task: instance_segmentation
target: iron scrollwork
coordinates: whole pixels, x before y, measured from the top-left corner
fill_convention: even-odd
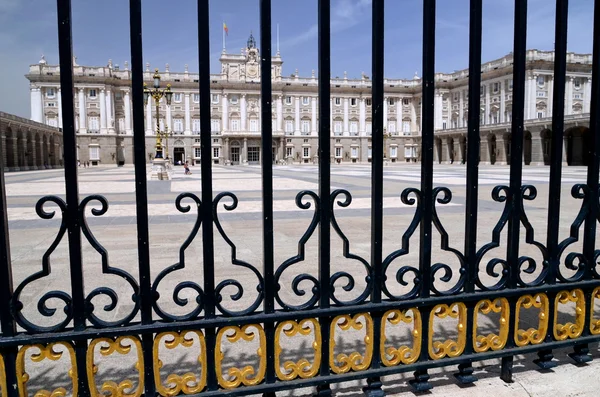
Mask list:
[[[294,264],[304,261],[305,255],[305,246],[319,224],[320,202],[319,196],[314,192],[305,190],[298,193],[295,199],[296,205],[301,209],[309,209],[312,204],[308,201],[302,201],[307,195],[312,199],[315,207],[312,219],[307,229],[300,239],[298,245],[298,254],[285,260],[277,269],[274,275],[276,292],[275,297],[278,304],[285,310],[302,310],[312,308],[318,301],[320,294],[319,282],[314,276],[307,273],[302,273],[295,276],[292,282],[292,289],[296,296],[302,296],[306,295],[306,289],[300,289],[300,283],[304,281],[309,281],[312,285],[312,296],[304,303],[297,305],[288,304],[282,298],[280,294],[281,278],[284,271]]]
[[[234,194],[229,192],[222,192],[215,197],[212,208],[214,221],[216,227],[222,237],[231,248],[231,263],[236,266],[244,267],[252,271],[258,280],[258,284],[256,288],[258,293],[256,298],[252,304],[243,310],[236,311],[225,308],[222,303],[222,291],[227,287],[233,286],[238,290],[229,297],[234,301],[240,300],[244,294],[244,289],[242,285],[238,280],[232,279],[227,279],[220,282],[215,288],[215,302],[218,309],[223,313],[230,316],[239,316],[248,314],[254,312],[260,305],[264,296],[264,279],[258,269],[250,264],[237,258],[235,245],[227,235],[222,226],[218,214],[218,207],[219,203],[222,199],[227,197],[232,200],[232,204],[222,204],[226,211],[232,211],[237,208],[238,200]]]
[[[197,211],[196,221],[189,235],[180,248],[179,253],[179,262],[172,265],[161,271],[152,284],[152,292],[154,296],[153,307],[156,313],[163,319],[169,321],[180,321],[194,318],[203,311],[204,291],[198,284],[192,281],[185,281],[181,282],[173,289],[172,298],[175,303],[181,307],[185,307],[188,303],[188,299],[180,297],[180,293],[186,289],[190,289],[196,292],[196,306],[186,314],[182,315],[174,315],[163,310],[158,303],[159,294],[158,289],[160,282],[168,275],[174,272],[185,268],[185,251],[194,239],[198,232],[202,221],[201,216],[201,208],[203,204],[199,198],[193,193],[186,192],[179,195],[176,199],[175,205],[178,210],[183,213],[189,212],[192,206],[188,205],[184,206],[181,203],[183,199],[188,198],[194,201]]]

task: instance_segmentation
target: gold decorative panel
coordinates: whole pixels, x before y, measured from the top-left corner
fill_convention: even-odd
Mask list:
[[[182,332],[165,332],[157,335],[154,341],[153,352],[153,365],[156,388],[160,395],[166,397],[177,396],[181,391],[185,394],[194,394],[202,391],[206,385],[206,348],[205,339],[203,333],[199,331],[184,331]],[[198,378],[194,372],[187,372],[183,374],[169,374],[166,378],[165,383],[161,378],[160,369],[164,366],[160,358],[160,349],[161,341],[167,349],[172,350],[180,346],[189,349],[196,349],[199,351],[197,359],[200,375]]]
[[[465,348],[466,342],[466,332],[467,310],[464,303],[458,302],[450,305],[444,304],[438,304],[432,309],[429,324],[429,354],[432,359],[440,359],[446,357],[456,357],[462,354]],[[457,319],[457,329],[458,335],[456,340],[448,339],[442,342],[433,340],[434,334],[434,326],[435,318],[443,319],[447,317]]]
[[[0,355],[0,396],[3,397],[7,397],[6,380],[6,374],[5,369],[4,360],[2,355]]]
[[[600,301],[600,287],[598,287],[593,290],[592,294],[590,312],[590,330],[591,334],[596,335],[600,335],[600,313],[598,313],[598,317],[595,317],[595,308],[596,300]]]
[[[544,339],[548,330],[548,320],[549,308],[547,295],[543,293],[533,295],[525,295],[519,298],[516,305],[515,322],[515,344],[520,347],[530,344],[540,344]],[[533,308],[539,309],[538,320],[538,324],[537,328],[531,328],[524,330],[519,328],[520,322],[520,312],[522,308],[528,309]]]
[[[503,349],[507,341],[509,328],[509,318],[510,308],[507,298],[497,298],[493,300],[486,299],[479,301],[476,305],[474,310],[473,327],[473,347],[475,352],[480,353],[488,351],[490,349],[495,351]],[[487,315],[491,313],[495,313],[500,314],[499,325],[499,333],[497,334],[491,332],[485,335],[478,334],[478,318],[479,314]]]
[[[277,376],[280,380],[292,380],[298,377],[304,379],[313,377],[318,373],[321,361],[321,351],[322,347],[320,326],[317,320],[312,318],[302,320],[298,322],[294,321],[284,321],[278,324],[275,334],[275,369]],[[311,363],[308,359],[304,357],[297,361],[285,361],[282,368],[281,359],[282,349],[281,344],[282,338],[282,334],[289,338],[299,335],[307,336],[314,334],[312,345],[314,352],[314,357]]]
[[[585,299],[583,291],[579,289],[576,289],[570,292],[568,291],[560,291],[556,296],[554,312],[554,328],[553,332],[556,340],[562,340],[578,338],[581,334],[583,330],[585,321]],[[570,302],[575,303],[575,319],[574,323],[570,322],[563,324],[558,324],[558,317],[559,305],[563,305]]]
[[[90,391],[92,397],[98,397],[106,395],[113,397],[140,397],[144,389],[144,369],[142,345],[140,341],[137,337],[129,336],[122,336],[115,339],[107,338],[100,338],[92,340],[88,348],[87,355],[87,372]],[[100,390],[98,390],[95,378],[99,368],[95,361],[95,349],[98,345],[101,356],[108,357],[113,355],[128,356],[134,346],[135,347],[137,359],[134,367],[138,374],[137,387],[134,388],[134,382],[129,379],[122,380],[118,384],[116,380],[105,381],[102,385]]]
[[[222,328],[218,331],[215,351],[216,371],[218,383],[224,388],[229,389],[235,388],[242,384],[246,386],[256,385],[264,379],[266,368],[266,338],[264,330],[260,325],[254,324],[249,324],[241,327],[233,326],[227,326]],[[230,343],[235,343],[241,340],[248,342],[253,341],[257,334],[258,336],[259,346],[257,350],[257,355],[259,359],[259,367],[256,371],[252,365],[248,365],[242,368],[234,367],[230,367],[227,371],[228,379],[225,378],[223,373],[222,362],[224,358],[224,354],[222,350],[222,338],[225,336]]]
[[[353,316],[347,315],[341,315],[334,318],[331,324],[330,331],[330,366],[333,372],[340,374],[345,373],[351,370],[356,371],[361,371],[367,369],[370,365],[373,353],[373,322],[371,316],[367,313],[358,313]],[[335,357],[334,352],[336,333],[336,327],[343,331],[347,331],[351,329],[358,330],[365,328],[365,336],[364,338],[365,352],[364,356],[357,351],[354,351],[348,354],[342,352]],[[362,316],[363,320],[359,321]]]
[[[381,327],[381,339],[380,352],[382,363],[386,366],[394,366],[400,363],[409,364],[416,362],[419,358],[421,347],[422,323],[421,316],[419,310],[414,308],[403,310],[390,310],[383,315]],[[388,328],[388,323],[392,325],[407,324],[412,324],[412,330],[411,334],[413,339],[412,348],[408,346],[404,345],[397,348],[392,346],[386,347],[386,341],[388,338],[386,334],[386,328]]]
[[[19,396],[24,397],[28,397],[27,383],[30,379],[29,375],[26,371],[26,352],[31,349],[38,350],[30,356],[30,360],[35,363],[39,363],[46,360],[57,362],[63,357],[63,353],[66,351],[68,354],[70,362],[70,367],[68,374],[72,382],[72,395],[76,396],[78,391],[77,382],[77,371],[75,353],[74,349],[70,344],[63,342],[58,342],[45,345],[40,344],[28,345],[23,346],[19,351],[17,355],[16,362],[17,377]],[[35,397],[63,397],[67,395],[67,390],[63,387],[58,387],[52,391],[44,390],[39,390],[34,393]],[[62,345],[65,351],[59,351],[54,348]],[[46,366],[52,365],[49,363],[42,364]],[[5,389],[3,384],[3,396],[5,393]],[[4,362],[1,366],[4,367]],[[2,368],[3,372],[4,375],[4,368]]]

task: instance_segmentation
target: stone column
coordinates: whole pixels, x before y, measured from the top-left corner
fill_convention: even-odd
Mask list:
[[[312,97],[311,102],[311,135],[317,136],[317,99],[316,97]]]
[[[570,115],[572,114],[573,102],[573,79],[571,76],[567,76],[566,98],[566,104],[565,115]]]
[[[231,160],[230,157],[229,143],[229,139],[227,136],[224,141],[223,153],[221,153],[221,157],[224,158],[224,163],[228,162],[227,161],[227,160]]]
[[[79,133],[86,133],[87,131],[87,115],[86,102],[84,88],[79,87]]]
[[[296,95],[295,100],[295,122],[294,135],[300,135],[300,97]]]
[[[489,148],[489,144],[487,138],[488,137],[482,137],[480,141],[480,164],[484,164],[489,165],[490,163]]]
[[[501,96],[500,103],[500,110],[499,121],[500,123],[504,123],[506,119],[506,115],[505,114],[506,110],[505,97],[505,79],[500,82],[501,87],[500,92]]]
[[[32,137],[32,149],[30,155],[31,157],[32,155],[32,160],[31,164],[33,164],[28,168],[31,170],[36,170],[38,169],[37,162],[37,145],[34,139],[34,137]]]
[[[171,110],[171,106],[167,104],[165,99],[166,111],[165,129],[165,133],[168,129],[169,132],[173,132],[172,117]]]
[[[283,105],[282,100],[283,102],[283,96],[278,94],[276,106],[277,118],[277,131],[281,132],[282,130],[283,132]]]
[[[490,89],[492,85],[490,84],[486,84],[485,87],[485,114],[484,118],[485,122],[486,125],[491,124],[491,117],[490,112],[491,114],[490,99]]]
[[[343,117],[344,115],[343,124],[343,136],[349,136],[349,98],[345,97],[343,101]]]
[[[384,107],[383,123],[383,127],[385,131],[387,131],[388,113],[388,97],[384,97],[384,104],[383,109]],[[372,130],[373,132],[373,129]]]
[[[244,138],[243,143],[242,161],[240,162],[243,164],[247,164],[247,156],[248,158],[247,151],[248,151],[247,138]]]
[[[590,113],[591,89],[591,78],[589,77],[585,79],[584,88],[584,92],[583,111],[585,113]]]
[[[62,109],[62,105],[61,88],[59,87],[57,91],[58,111],[58,126],[59,128],[63,128]]]
[[[525,96],[524,115],[524,119],[526,120],[531,118],[530,113],[530,108],[529,104],[531,95],[531,86],[530,82],[532,77],[530,73],[526,73],[525,86]]]
[[[506,146],[506,142],[504,139],[504,137],[499,135],[496,140],[496,149],[497,153],[495,165],[507,165]]]
[[[42,123],[44,122],[43,109],[43,105],[41,88],[33,86],[30,87],[31,107],[31,119],[38,122]]]
[[[365,136],[366,134],[366,109],[365,98],[361,96],[359,106],[359,135],[361,136]]]
[[[415,102],[416,102],[416,98],[412,97],[414,98],[411,98],[411,133],[418,132],[417,121],[416,107]]]
[[[247,130],[247,113],[246,98],[246,94],[244,93],[245,94],[241,94],[240,108],[241,112],[240,111],[241,123],[241,131],[246,132]]]
[[[459,93],[459,117],[458,126],[459,128],[463,128],[464,124],[464,105],[463,92],[462,89]]]
[[[443,99],[441,93],[437,92],[435,93],[434,106],[434,130],[438,130],[442,129],[442,109],[443,105],[442,100]]]
[[[443,138],[442,141],[442,163],[445,164],[450,164],[450,153],[451,147],[449,144],[449,138]]]
[[[12,171],[19,171],[20,169],[20,158],[18,148],[18,140],[16,137],[12,137],[14,138],[10,138],[14,141],[12,146],[13,150],[13,157],[14,161]]]
[[[537,99],[537,80],[538,74],[535,74],[531,80],[531,87],[532,85],[531,92],[532,96],[530,98],[530,118],[532,119],[536,119],[537,117],[537,111],[536,107]]]
[[[152,116],[152,109],[154,100],[150,97],[146,106],[146,135],[153,135],[153,129],[154,131]]]
[[[114,134],[115,131],[113,117],[113,112],[112,99],[111,90],[107,88],[106,93],[106,103],[107,123],[108,133]]]
[[[128,136],[132,134],[131,115],[131,106],[130,91],[129,89],[125,89],[124,93],[124,97],[125,119],[125,132]]]
[[[552,116],[553,106],[553,93],[554,77],[553,75],[549,75],[548,88],[548,92],[547,109],[548,115],[547,113],[546,117],[550,117]]]
[[[229,126],[228,121],[229,123],[228,114],[228,96],[227,94],[223,94],[222,103],[222,131],[223,133],[228,130],[229,130]]]
[[[190,93],[185,93],[184,99],[185,109],[185,115],[184,113],[185,121],[185,129],[184,134],[187,135],[192,135],[191,126],[190,104]]]
[[[454,151],[453,149],[454,155],[453,160],[453,164],[460,164],[462,163],[463,155],[461,152],[460,142],[460,138],[459,137],[455,137],[453,142],[454,144]]]
[[[99,97],[100,103],[100,133],[102,134],[106,134],[107,132],[107,121],[106,100],[105,89],[101,87],[100,92],[100,99]]]
[[[568,137],[564,136],[563,138],[563,142],[562,161],[562,165],[568,165],[567,159],[568,141]]]
[[[543,144],[543,140],[541,136],[541,132],[533,132],[531,139],[531,161],[530,165],[545,165],[544,160]]]

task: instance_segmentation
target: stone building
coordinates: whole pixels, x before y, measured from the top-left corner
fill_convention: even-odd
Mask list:
[[[74,64],[76,126],[78,137],[78,159],[96,164],[133,163],[131,84],[131,72],[126,61],[122,68],[109,61],[105,67],[91,67]],[[211,75],[211,109],[212,159],[217,164],[258,164],[263,155],[260,148],[261,113],[260,108],[260,52],[251,34],[240,54],[221,53],[221,73]],[[318,82],[314,71],[310,77],[300,77],[297,71],[284,77],[282,55],[277,51],[272,59],[273,129],[272,159],[278,163],[315,163],[318,149]],[[331,162],[348,163],[368,163],[371,156],[372,111],[371,106],[371,80],[364,72],[360,78],[350,78],[345,74],[331,79]],[[188,160],[192,162],[200,160],[198,74],[189,72],[187,64],[182,72],[173,72],[167,64],[161,75],[161,85],[171,84],[174,93],[171,107],[162,100],[159,112],[159,127],[174,133],[168,140],[168,154],[175,162]],[[386,156],[389,162],[418,161],[421,129],[421,79],[416,75],[411,79],[385,79],[384,119]],[[463,157],[468,113],[468,69],[450,73],[436,73],[435,122],[437,159],[441,162],[461,162]],[[506,129],[512,117],[512,54],[482,65],[482,82],[480,94],[482,131],[495,128]],[[529,49],[527,56],[526,106],[525,111],[526,124],[549,118],[552,111],[553,73],[554,53]],[[37,64],[31,65],[27,77],[30,82],[32,120],[62,128],[59,74],[59,66],[48,65],[43,59]],[[590,106],[591,55],[568,53],[566,116],[586,120]],[[155,109],[150,100],[146,108],[145,130],[148,161],[153,157],[156,126]],[[496,140],[494,148],[486,147],[487,155],[482,154],[482,161],[494,163],[500,143]],[[154,72],[147,63],[144,77],[150,85]],[[481,138],[489,143],[487,134]]]

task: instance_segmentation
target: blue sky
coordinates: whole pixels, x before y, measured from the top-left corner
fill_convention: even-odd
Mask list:
[[[52,0],[0,0],[0,76],[3,94],[0,98],[0,110],[28,117],[30,112],[28,81],[24,78],[29,64],[36,63],[43,53],[50,64],[57,64],[56,2]],[[183,71],[186,62],[192,72],[198,70],[197,52],[196,0],[143,0],[143,37],[145,61],[162,70],[168,62],[172,71]],[[130,58],[128,0],[73,0],[73,35],[74,51],[79,64],[99,66],[106,65],[109,59],[122,66]],[[363,71],[371,76],[371,0],[332,0],[332,37],[331,42],[332,76],[342,76],[346,70],[349,77],[359,77]],[[317,66],[317,0],[273,0],[273,38],[275,42],[275,23],[280,24],[280,46],[285,76],[298,69],[301,75],[308,76]],[[391,78],[412,78],[416,71],[421,75],[422,19],[422,0],[387,0],[385,26],[385,76]],[[438,0],[436,35],[436,72],[450,72],[468,67],[468,36],[469,0]],[[239,53],[252,30],[259,43],[259,0],[212,0],[210,9],[211,27],[211,64],[213,72],[220,72],[218,57],[222,48],[222,20],[227,23],[229,30],[227,41],[228,52]],[[483,61],[492,60],[511,52],[513,43],[513,0],[483,0]],[[527,47],[551,51],[554,41],[554,0],[529,0]],[[568,48],[572,52],[591,53],[593,29],[593,5],[591,0],[572,0],[570,4]]]

